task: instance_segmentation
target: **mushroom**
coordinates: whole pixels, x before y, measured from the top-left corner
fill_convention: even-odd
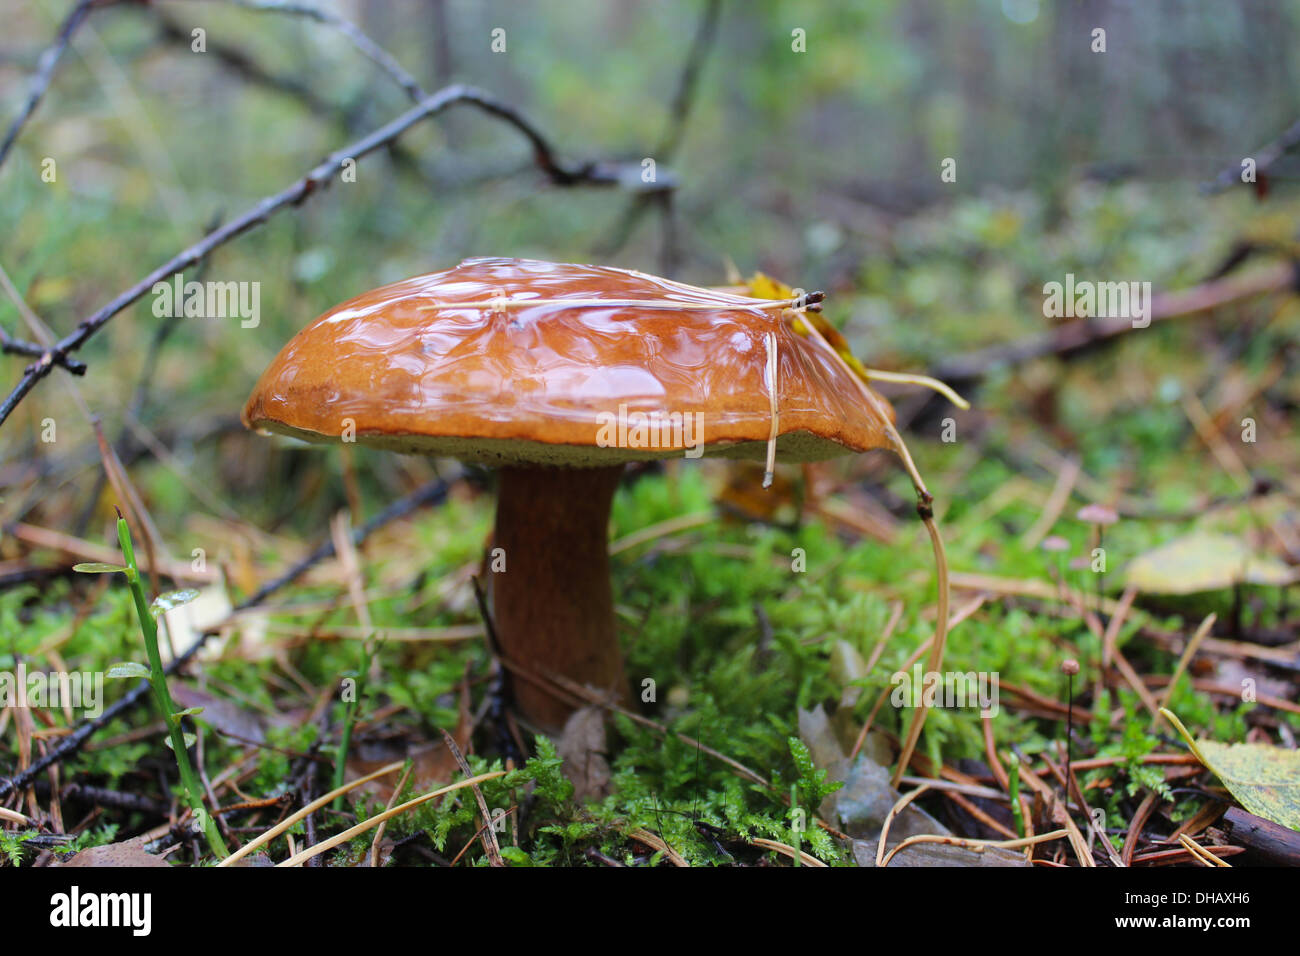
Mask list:
[[[625,462],[679,456],[769,459],[805,462],[881,447],[893,448],[892,409],[849,372],[822,340],[797,335],[782,314],[814,300],[772,301],[705,289],[619,268],[482,257],[368,292],[323,314],[288,343],[261,376],[242,413],[244,425],[320,443],[346,440],[402,453],[455,458],[499,468],[494,547],[505,572],[492,574],[492,616],[501,654],[520,681],[512,682],[520,714],[545,731],[559,728],[574,707],[545,679],[558,676],[626,701],[628,688],[614,621],[607,539],[611,503]]]

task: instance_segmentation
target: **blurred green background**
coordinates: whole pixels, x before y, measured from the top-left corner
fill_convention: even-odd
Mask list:
[[[554,187],[533,163],[528,143],[506,124],[463,106],[411,130],[394,148],[361,159],[355,184],[341,182],[215,253],[202,278],[260,283],[261,325],[242,329],[236,319],[185,320],[168,326],[161,348],[150,296],[123,312],[80,353],[93,371],[78,384],[110,437],[124,435],[127,409],[240,514],[264,526],[285,519],[310,538],[344,499],[337,469],[285,496],[299,463],[336,460],[247,437],[235,418],[259,372],[292,334],[325,309],[364,290],[478,255],[528,256],[629,266],[706,284],[724,281],[729,263],[831,293],[827,311],[871,366],[920,371],[965,351],[1042,331],[1042,285],[1066,274],[1150,281],[1157,290],[1192,285],[1214,270],[1242,236],[1291,241],[1294,206],[1281,164],[1267,206],[1242,187],[1202,196],[1199,186],[1278,134],[1300,111],[1290,50],[1300,25],[1300,3],[1290,2],[788,2],[390,2],[329,4],[391,52],[427,91],[454,81],[475,84],[520,107],[568,162],[656,160],[658,175],[678,182],[670,201],[641,201],[628,189]],[[218,2],[164,2],[98,9],[82,29],[0,175],[0,261],[30,305],[59,335],[204,232],[300,177],[323,157],[410,108],[404,91],[327,24]],[[1041,368],[992,377],[979,398],[983,410],[1022,423],[1052,378],[1051,436],[1120,487],[1184,467],[1179,459],[1144,462],[1145,451],[1187,427],[1176,403],[1181,383],[1215,375],[1216,356],[1174,331],[1141,336],[1093,369]],[[51,466],[77,501],[50,492],[10,497],[5,514],[88,528],[85,496],[101,480],[91,430],[68,391],[52,379],[39,385],[0,433],[5,483],[17,487]],[[43,49],[71,3],[7,4],[0,60],[3,117],[15,115]],[[175,536],[190,510],[219,510],[164,468],[137,475],[157,500],[162,533]],[[363,485],[389,495],[425,472],[424,466],[358,450]],[[0,298],[0,320],[11,333],[32,338],[10,301]],[[1278,353],[1277,341],[1261,334],[1245,350],[1262,361]],[[49,463],[58,450],[78,449],[79,470]],[[38,441],[46,417],[61,428],[58,447]],[[1159,491],[1185,501],[1195,490],[1164,482]],[[138,435],[121,448],[131,462],[144,454]],[[9,357],[1,366],[14,381],[27,359]],[[956,182],[939,178],[944,159],[956,159]],[[44,159],[56,161],[56,182],[41,181]],[[505,51],[491,50],[496,29],[504,30]],[[206,52],[193,52],[195,29],[202,29]],[[918,439],[938,437],[932,420]]]

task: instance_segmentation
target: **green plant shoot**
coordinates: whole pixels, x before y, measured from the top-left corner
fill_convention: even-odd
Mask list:
[[[346,760],[363,685],[378,647],[367,640],[362,646],[359,664],[355,677],[356,682],[353,695],[344,702],[344,713],[342,731],[335,759],[333,782],[333,790],[342,787],[345,781]],[[334,805],[336,809],[342,809],[344,804],[343,796],[335,799]]]
[[[113,678],[142,677],[149,681],[155,701],[167,727],[169,744],[175,756],[188,804],[196,821],[200,824],[210,848],[220,859],[230,855],[214,820],[204,806],[202,789],[187,752],[187,736],[183,731],[181,720],[184,716],[197,714],[201,707],[178,711],[168,689],[158,645],[156,614],[185,603],[194,596],[179,592],[160,596],[151,607],[147,601],[135,556],[128,524],[119,512],[117,528],[120,545],[126,562],[125,566],[95,563],[74,565],[74,570],[87,573],[121,572],[126,575],[140,623],[149,663],[148,670],[136,663],[118,664],[109,669],[107,676]]]

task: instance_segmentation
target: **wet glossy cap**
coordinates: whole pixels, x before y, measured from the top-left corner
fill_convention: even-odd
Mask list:
[[[617,268],[500,258],[469,259],[450,270],[408,279],[364,294],[323,314],[289,342],[261,376],[242,414],[245,425],[316,441],[339,441],[354,435],[356,442],[404,452],[499,464],[600,465],[671,456],[702,446],[704,455],[762,459],[771,428],[766,334],[775,333],[779,419],[778,460],[809,461],[889,445],[884,416],[894,414],[883,398],[867,403],[856,380],[823,346],[794,332],[776,310],[755,308],[757,301]],[[567,306],[556,299],[680,302],[684,307],[650,308],[623,304]]]

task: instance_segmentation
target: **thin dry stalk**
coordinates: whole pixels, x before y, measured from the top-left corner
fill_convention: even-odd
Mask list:
[[[643,828],[639,828],[628,833],[629,837],[663,854],[675,867],[690,867],[689,863],[660,837],[652,832]]]
[[[935,632],[932,640],[928,669],[932,673],[940,673],[948,632],[949,589],[947,560],[940,534],[927,506],[921,513],[931,540],[936,565],[938,593],[938,606]],[[916,709],[893,776],[890,784],[897,789],[902,776],[906,773],[930,708],[922,698],[921,706]]]
[[[1075,458],[1067,458],[1063,466],[1058,473],[1056,482],[1037,520],[1022,536],[1020,540],[1022,547],[1029,549],[1037,547],[1050,531],[1060,517],[1067,503],[1080,474],[1081,468],[1079,460]]]
[[[1052,790],[1027,764],[1022,763],[1020,770],[1020,780],[1039,794],[1050,808],[1052,819],[1066,828],[1071,846],[1079,862],[1081,867],[1097,867],[1081,832]]]
[[[1126,839],[1121,851],[1121,858],[1126,866],[1131,866],[1133,859],[1142,831],[1159,800],[1159,796],[1153,791],[1148,791],[1131,819]]]
[[[406,811],[438,797],[492,779],[504,776],[508,771],[502,770],[482,774],[435,790],[385,811],[354,826],[320,843],[314,845],[277,864],[278,867],[295,867],[324,852],[372,829],[387,820]]]
[[[752,845],[779,853],[791,859],[798,858],[803,865],[827,868],[828,864],[805,851],[795,849],[787,844],[764,838],[754,837],[749,841]]]
[[[350,598],[362,630],[368,640],[373,635],[373,626],[367,602],[364,595],[364,583],[359,558],[351,537],[352,527],[349,513],[343,509],[333,516],[330,524],[331,534],[336,554],[346,582]]]
[[[471,787],[485,825],[481,830],[483,845],[491,866],[496,867],[505,866],[496,837],[493,817],[478,785],[474,783]],[[449,749],[461,770],[468,778],[472,772],[453,736],[444,729],[439,728]]]
[[[879,639],[866,663],[865,671],[868,675],[878,662],[890,638],[893,634],[904,610],[904,604],[901,600],[895,602],[891,608],[890,616]]]
[[[1231,868],[1231,865],[1216,856],[1185,834],[1181,834],[1178,838],[1179,843],[1190,853],[1195,861],[1206,867],[1224,867]]]
[[[891,808],[883,822],[879,838],[876,859],[876,866],[881,868],[884,864],[888,834],[893,821],[905,807],[931,787],[928,782],[921,785],[899,798]]]
[[[370,858],[371,869],[378,869],[380,865],[380,848],[383,836],[386,830],[387,822],[386,820],[377,828],[372,844]],[[413,768],[413,764],[406,767],[386,805],[384,810],[391,810],[409,779]]]
[[[1202,622],[1184,649],[1167,686],[1157,699],[1159,707],[1164,707],[1168,705],[1178,681],[1186,670],[1191,660],[1195,655],[1201,644],[1212,628],[1217,619],[1216,613],[1210,612]],[[1150,729],[1153,734],[1158,728],[1162,719],[1158,713],[1151,723]]]
[[[1069,836],[1067,829],[1059,829],[1035,836],[1003,841],[969,839],[950,836],[925,834],[912,836],[902,841],[893,848],[889,852],[878,865],[884,867],[900,852],[907,847],[925,843],[934,843],[964,847],[979,852],[986,848],[1015,849],[1032,846]]]
[[[406,761],[396,761],[369,774],[351,781],[311,802],[278,824],[235,851],[216,865],[221,866],[231,866],[256,849],[272,840],[301,820],[322,807],[332,803],[334,799],[366,783],[402,768]]]

